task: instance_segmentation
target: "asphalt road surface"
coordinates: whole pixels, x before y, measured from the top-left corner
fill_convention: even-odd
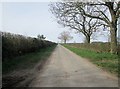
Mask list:
[[[45,65],[40,73],[36,77],[29,86],[32,87],[117,87],[118,85],[118,79],[114,76],[111,75],[97,67],[86,59],[80,57],[75,54],[64,47],[60,45],[58,45],[55,49],[54,51],[48,60],[48,61]]]

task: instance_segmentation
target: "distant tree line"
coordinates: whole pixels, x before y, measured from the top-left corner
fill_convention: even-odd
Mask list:
[[[22,35],[15,34],[3,32],[0,32],[0,34],[2,37],[2,57],[3,61],[8,58],[12,58],[13,57],[22,55],[28,53],[37,51],[43,48],[45,48],[53,45],[56,44],[56,43],[45,40],[42,40],[38,38],[27,37]]]

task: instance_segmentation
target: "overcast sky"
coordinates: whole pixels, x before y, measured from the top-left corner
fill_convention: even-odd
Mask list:
[[[58,24],[53,15],[49,10],[49,5],[48,7],[49,2],[2,2],[2,23],[2,31],[9,32],[13,33],[20,34],[28,36],[37,37],[38,34],[44,34],[47,39],[48,40],[56,42],[58,42],[58,38],[57,38],[59,34],[63,31],[70,31],[68,28],[65,28]],[[74,38],[69,42],[83,42],[83,38],[85,38],[80,34],[75,34],[75,32],[71,30],[71,34]],[[103,37],[98,37],[99,41],[106,41],[106,39],[101,38]]]

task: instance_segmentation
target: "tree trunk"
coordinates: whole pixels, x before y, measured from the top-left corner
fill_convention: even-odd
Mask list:
[[[90,44],[90,36],[86,36],[86,43]]]
[[[66,44],[66,40],[64,40],[65,45]]]
[[[117,54],[117,26],[116,25],[112,25],[112,27],[110,27],[111,39],[111,53],[116,54]]]
[[[114,2],[106,2],[108,6],[109,10],[111,14],[112,23],[111,21],[110,26],[111,40],[111,53],[116,54],[118,53],[117,46],[117,22],[116,13],[117,13],[114,9]]]

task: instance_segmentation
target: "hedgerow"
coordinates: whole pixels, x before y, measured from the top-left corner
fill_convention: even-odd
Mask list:
[[[27,37],[22,35],[9,33],[5,32],[0,32],[0,34],[2,37],[2,59],[3,61],[9,58],[11,58],[17,56],[24,55],[24,54],[37,51],[43,48],[45,48],[53,45],[57,43],[55,43],[50,41],[45,40],[41,40],[37,38]]]

